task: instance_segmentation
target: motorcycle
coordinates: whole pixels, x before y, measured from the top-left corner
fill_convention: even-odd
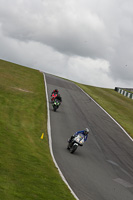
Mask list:
[[[79,146],[83,146],[84,142],[84,135],[82,134],[80,134],[76,136],[71,140],[73,141],[69,142],[67,148],[70,152],[70,153],[74,153],[78,147]]]
[[[52,105],[53,107],[54,112],[59,108],[60,102],[57,100],[55,100]]]

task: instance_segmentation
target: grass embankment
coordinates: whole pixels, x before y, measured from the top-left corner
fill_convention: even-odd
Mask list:
[[[119,123],[128,133],[133,139],[133,100],[126,97],[118,93],[112,89],[101,88],[97,87],[90,86],[77,83],[76,84],[78,85],[87,93],[100,105]]]
[[[0,60],[0,199],[3,200],[54,200],[70,200],[74,199],[67,187],[60,177],[58,172],[53,163],[49,150],[47,132],[47,116],[44,85],[43,74],[36,70]],[[44,133],[44,139],[41,140],[42,133]]]

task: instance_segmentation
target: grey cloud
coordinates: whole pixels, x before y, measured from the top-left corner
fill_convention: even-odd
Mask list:
[[[28,1],[26,0],[6,0],[8,1],[0,0],[1,5],[0,10],[0,27],[4,38],[10,38],[12,41],[16,41],[23,46],[23,51],[27,44],[31,49],[31,43],[38,47],[37,48],[39,53],[43,49],[48,50],[49,56],[47,53],[48,60],[46,57],[42,59],[41,64],[45,63],[55,74],[56,68],[52,68],[53,62],[55,66],[60,65],[60,70],[67,74],[66,67],[69,71],[69,61],[74,58],[83,57],[87,62],[86,58],[89,58],[95,61],[99,59],[107,61],[110,69],[105,73],[115,81],[130,81],[132,84],[132,78],[133,70],[132,66],[133,60],[133,46],[132,42],[133,28],[133,0],[117,0],[119,1],[111,0],[100,0],[100,4],[98,0],[67,0],[69,1],[61,0],[37,0]],[[57,56],[55,62],[49,59],[52,51],[52,57]],[[79,60],[77,58],[77,64],[75,60],[75,65],[79,66],[78,64]],[[32,51],[37,54],[37,52],[33,47]],[[89,65],[85,69],[85,70],[89,69]],[[27,60],[26,55],[24,59],[22,60]]]
[[[32,4],[30,9],[25,10],[25,8],[21,7],[22,5],[18,5],[18,9],[9,10],[5,10],[3,14],[5,19],[2,22],[2,28],[4,33],[9,36],[20,40],[25,41],[31,40],[40,42],[48,45],[54,48],[58,51],[70,55],[74,55],[87,56],[95,58],[100,57],[104,57],[108,49],[106,47],[109,41],[107,36],[105,32],[105,29],[103,21],[99,19],[97,15],[89,11],[84,13],[82,9],[79,13],[74,9],[74,13],[70,10],[70,5],[66,4],[66,8],[64,8],[64,3],[63,5],[60,0],[60,6],[55,4],[50,7],[47,5],[40,4],[41,12],[33,13],[34,8]],[[33,8],[32,13],[31,8]]]

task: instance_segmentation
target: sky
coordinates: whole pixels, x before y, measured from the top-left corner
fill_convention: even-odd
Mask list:
[[[133,88],[133,0],[52,0],[0,0],[0,59],[5,60],[36,69],[81,83],[94,86],[106,88],[124,87],[125,88]]]

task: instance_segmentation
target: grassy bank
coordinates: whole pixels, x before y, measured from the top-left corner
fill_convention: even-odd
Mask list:
[[[54,200],[71,200],[75,198],[70,193],[67,187],[60,177],[58,172],[53,163],[49,150],[47,132],[47,115],[43,74],[36,70],[0,60],[0,199],[5,200]],[[44,139],[41,140],[42,133],[44,133]]]
[[[78,85],[87,93],[99,104],[118,122],[128,133],[133,139],[133,101],[133,100],[126,97],[118,93],[112,89],[101,88],[97,87],[90,86],[77,83],[76,84]]]

